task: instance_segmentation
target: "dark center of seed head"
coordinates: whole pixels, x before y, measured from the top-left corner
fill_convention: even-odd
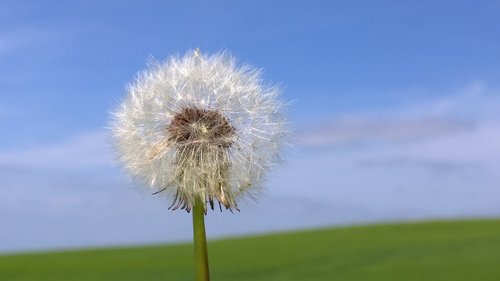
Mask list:
[[[167,128],[169,135],[169,140],[181,145],[189,145],[202,144],[202,143],[215,145],[226,148],[231,146],[233,137],[235,133],[235,129],[230,125],[229,120],[217,111],[197,108],[186,108],[174,116],[170,124]]]

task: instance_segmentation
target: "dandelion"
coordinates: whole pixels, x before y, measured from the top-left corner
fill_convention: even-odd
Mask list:
[[[239,67],[233,57],[225,53],[206,56],[197,50],[179,58],[172,58],[164,64],[154,63],[135,80],[128,90],[128,95],[123,102],[113,113],[111,128],[120,161],[132,176],[141,180],[150,188],[153,194],[165,194],[173,198],[169,209],[192,211],[195,227],[195,249],[197,241],[197,224],[203,224],[203,237],[198,241],[205,240],[203,214],[216,206],[230,210],[238,210],[238,202],[243,198],[259,193],[265,173],[280,161],[280,152],[286,136],[285,121],[282,111],[283,106],[278,100],[279,90],[277,86],[263,84],[259,70],[245,65]],[[205,278],[197,280],[208,280],[208,261]]]

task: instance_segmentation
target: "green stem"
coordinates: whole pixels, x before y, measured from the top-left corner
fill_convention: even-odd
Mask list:
[[[194,245],[195,266],[196,270],[196,281],[210,281],[209,275],[208,255],[204,220],[205,212],[205,208],[203,202],[199,199],[194,205],[192,210],[193,214]]]

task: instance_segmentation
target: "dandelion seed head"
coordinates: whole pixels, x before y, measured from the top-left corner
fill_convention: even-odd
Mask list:
[[[237,65],[234,58],[224,52],[207,56],[197,50],[182,57],[173,57],[165,63],[153,63],[128,87],[128,94],[122,103],[112,114],[111,129],[119,160],[133,177],[141,180],[155,193],[168,194],[174,198],[171,208],[190,211],[196,202],[209,203],[213,210],[214,201],[229,210],[238,209],[237,202],[246,195],[258,193],[266,172],[281,160],[280,155],[287,136],[286,120],[283,114],[283,105],[278,99],[279,87],[263,84],[260,71],[245,65]]]

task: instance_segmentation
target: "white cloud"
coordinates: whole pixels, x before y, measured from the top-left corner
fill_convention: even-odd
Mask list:
[[[312,147],[362,144],[373,143],[390,144],[411,142],[430,138],[434,138],[465,131],[469,131],[475,126],[472,122],[453,118],[437,117],[406,118],[402,115],[401,118],[394,117],[389,119],[369,116],[351,116],[349,117],[341,117],[307,130],[299,134],[299,143],[305,146]]]
[[[17,35],[11,34],[0,34],[0,55],[8,55],[8,54],[29,44],[30,38],[24,35],[16,34]]]
[[[0,104],[0,120],[4,118],[8,115],[8,113],[7,109]]]
[[[35,147],[31,147],[19,148],[15,150],[4,151],[0,151],[0,166],[5,167],[17,168],[54,169],[67,169],[90,168],[105,166],[109,166],[112,158],[110,149],[106,141],[106,134],[102,131],[96,131],[77,136],[58,143],[49,144],[45,144]]]
[[[298,144],[307,147],[324,147],[347,146],[360,144],[381,145],[394,145],[440,139],[453,135],[462,135],[469,138],[480,130],[488,130],[483,126],[491,126],[500,123],[500,91],[487,89],[482,83],[476,82],[455,94],[451,94],[444,97],[414,104],[401,108],[382,110],[368,114],[364,113],[353,113],[349,115],[337,116],[318,124],[299,130]]]
[[[451,116],[459,118],[468,118],[481,119],[499,117],[500,113],[498,107],[500,104],[500,89],[490,89],[483,81],[476,81],[471,83],[462,89],[455,90],[448,94],[444,93],[439,94],[440,98],[417,102],[411,105],[397,109],[389,114],[418,117],[421,116]]]
[[[412,158],[422,158],[434,160],[445,160],[455,162],[464,162],[487,163],[497,164],[500,163],[500,122],[496,121],[487,122],[483,121],[484,123],[478,126],[478,128],[469,132],[464,132],[455,135],[433,140],[424,141],[408,147],[405,151],[408,156]]]
[[[332,149],[336,151],[334,156],[358,169],[370,169],[388,173],[396,171],[401,168],[418,173],[435,176],[448,176],[452,174],[464,176],[482,174],[485,181],[491,185],[500,166],[500,95],[500,91],[487,89],[482,83],[474,83],[455,94],[422,103],[413,104],[407,107],[367,114],[353,114],[349,117],[340,116],[311,129],[306,129],[299,133],[299,147],[324,151]],[[389,183],[395,180],[384,179]]]
[[[38,26],[17,26],[9,29],[0,27],[0,56],[4,56],[11,55],[14,53],[19,52],[28,48],[39,48],[44,45],[53,43],[60,32],[53,30],[50,28]]]

